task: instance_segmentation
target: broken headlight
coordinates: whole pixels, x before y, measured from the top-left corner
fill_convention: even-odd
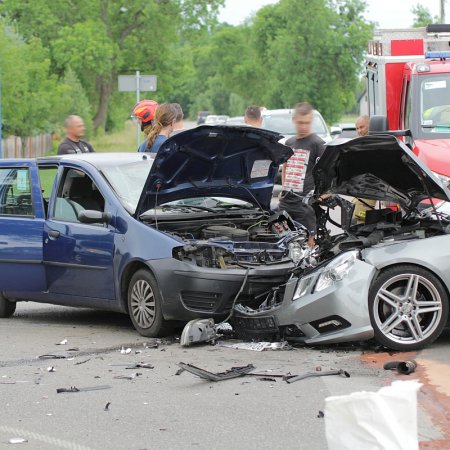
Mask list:
[[[296,239],[292,241],[291,241],[288,246],[289,252],[289,258],[296,264],[298,264],[306,255],[310,253],[308,249],[304,246],[302,244],[304,243],[304,239]]]
[[[350,251],[342,254],[332,260],[324,269],[320,275],[318,279],[315,287],[314,292],[319,292],[333,285],[337,281],[344,279],[349,273],[356,261],[359,257],[359,251]]]

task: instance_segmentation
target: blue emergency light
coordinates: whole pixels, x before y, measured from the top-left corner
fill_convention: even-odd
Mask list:
[[[448,58],[450,58],[450,51],[430,51],[425,53],[425,58],[428,59],[437,59],[444,60]]]

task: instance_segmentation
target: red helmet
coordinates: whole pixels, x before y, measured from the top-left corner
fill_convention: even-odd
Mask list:
[[[135,105],[133,109],[132,115],[141,120],[141,122],[143,125],[148,123],[155,118],[155,112],[158,106],[157,102],[153,100],[142,100]]]

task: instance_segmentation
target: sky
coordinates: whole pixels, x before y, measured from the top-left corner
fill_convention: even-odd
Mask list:
[[[433,16],[440,14],[440,0],[366,0],[368,7],[365,16],[369,21],[378,22],[378,28],[403,28],[410,27],[413,22],[413,14],[410,12],[412,7],[419,3],[428,8]],[[276,0],[226,0],[225,5],[220,14],[219,19],[224,22],[227,22],[233,25],[238,25],[264,5],[276,3]],[[450,18],[450,1],[447,1],[446,8],[446,17]]]

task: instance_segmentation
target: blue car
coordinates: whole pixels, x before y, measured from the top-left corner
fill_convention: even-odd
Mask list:
[[[288,147],[278,143],[280,134],[246,127],[203,126],[179,134],[167,140],[156,155],[143,153],[67,155],[24,160],[0,160],[0,318],[13,315],[18,301],[32,301],[71,306],[90,307],[127,313],[140,335],[151,337],[165,335],[176,324],[203,317],[224,318],[230,311],[239,293],[240,301],[262,295],[288,280],[305,236],[286,214],[270,212],[273,182],[278,167],[293,154]]]

